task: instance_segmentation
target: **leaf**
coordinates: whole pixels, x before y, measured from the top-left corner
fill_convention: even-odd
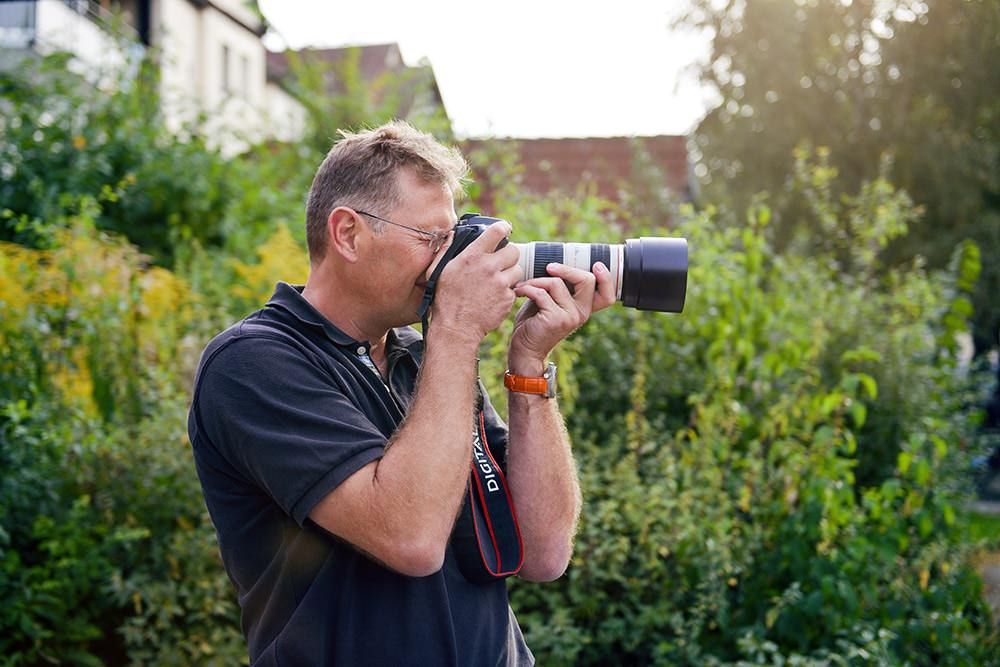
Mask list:
[[[954,510],[950,504],[945,503],[942,509],[943,517],[946,525],[950,526],[954,525],[955,519],[955,515]]]
[[[876,380],[870,375],[863,373],[859,373],[858,377],[869,396],[872,400],[876,400],[878,395],[878,389]]]
[[[906,476],[913,460],[913,455],[909,452],[903,451],[899,453],[897,460],[897,466],[900,473],[904,476]]]
[[[865,404],[859,401],[852,401],[849,410],[856,427],[859,429],[863,428],[866,419],[867,411]]]
[[[931,436],[931,440],[934,445],[934,450],[935,460],[939,461],[945,458],[947,454],[948,448],[947,444],[940,436],[932,434]]]
[[[841,362],[848,364],[858,362],[870,362],[877,363],[882,361],[882,354],[866,346],[862,346],[857,348],[845,351],[840,358]]]
[[[918,485],[922,486],[926,485],[930,478],[931,474],[931,467],[925,459],[920,459],[917,463],[914,478],[914,480]]]
[[[823,399],[820,408],[821,413],[824,415],[829,415],[842,403],[844,396],[838,392],[827,394]]]
[[[933,521],[927,512],[922,512],[918,521],[918,525],[920,536],[923,538],[929,537],[933,530]]]

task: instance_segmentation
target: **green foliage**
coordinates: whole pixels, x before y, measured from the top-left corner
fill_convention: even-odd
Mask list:
[[[4,342],[0,356],[0,589],[5,601],[0,617],[2,664],[235,664],[244,659],[245,649],[228,580],[222,577],[214,533],[206,515],[186,436],[187,390],[198,350],[190,344],[206,337],[205,322],[193,315],[197,299],[182,281],[163,269],[146,267],[135,247],[96,231],[94,221],[101,213],[96,203],[84,201],[75,206],[82,213],[59,223],[46,251],[0,243],[0,337]]]
[[[944,344],[954,330],[954,305],[976,272],[974,253],[967,250],[961,275],[928,275],[918,266],[877,276],[875,252],[917,216],[905,196],[883,181],[863,185],[858,195],[833,198],[824,165],[803,164],[799,176],[813,185],[808,202],[829,227],[853,229],[857,243],[816,247],[809,255],[776,252],[768,242],[769,209],[756,205],[742,231],[721,225],[712,212],[686,211],[676,233],[687,238],[693,253],[685,313],[671,316],[615,309],[600,314],[573,340],[572,371],[562,376],[575,385],[573,408],[567,419],[579,461],[585,506],[573,562],[566,576],[551,586],[516,585],[511,598],[536,653],[545,664],[780,664],[985,664],[998,658],[990,617],[956,521],[953,485],[966,464],[973,423],[961,406],[967,391]],[[584,215],[583,224],[564,229],[565,240],[595,241],[609,232]]]
[[[368,78],[361,65],[362,49],[357,47],[345,49],[342,57],[331,61],[314,51],[287,52],[291,75],[286,85],[290,91],[305,107],[309,126],[303,143],[323,157],[337,138],[337,130],[356,130],[363,126],[376,126],[396,118],[403,118],[415,126],[443,138],[451,137],[450,126],[443,107],[432,100],[433,74],[429,67],[385,69],[373,79]]]
[[[136,63],[134,73],[126,73],[111,82],[111,90],[97,89],[66,69],[66,56],[59,54],[41,59],[27,58],[16,67],[0,70],[0,91],[5,113],[0,128],[0,198],[4,210],[0,220],[0,238],[43,248],[50,242],[51,222],[70,212],[80,196],[97,197],[103,193],[107,202],[96,221],[99,228],[125,235],[161,261],[172,260],[175,246],[197,240],[204,244],[221,245],[225,236],[225,212],[230,202],[239,195],[231,179],[232,170],[218,153],[208,149],[196,133],[176,136],[168,130],[160,114],[156,72],[148,62]],[[132,196],[120,197],[120,189],[127,188]]]

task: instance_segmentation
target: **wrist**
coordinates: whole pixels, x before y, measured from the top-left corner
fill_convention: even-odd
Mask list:
[[[547,366],[546,355],[541,355],[519,352],[512,349],[508,354],[508,360],[507,369],[513,374],[533,377],[542,375]]]
[[[425,346],[429,348],[433,345],[440,344],[442,348],[448,349],[450,353],[459,354],[470,353],[474,356],[478,355],[479,346],[482,340],[482,336],[478,336],[467,328],[450,326],[446,323],[434,321],[425,336]]]
[[[504,377],[504,384],[513,395],[523,394],[541,396],[553,400],[557,394],[557,366],[553,363],[549,363],[541,376],[528,376],[516,374],[508,370]]]

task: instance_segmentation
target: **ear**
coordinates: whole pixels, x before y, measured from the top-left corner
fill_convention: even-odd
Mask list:
[[[335,253],[349,263],[355,263],[358,259],[358,248],[359,234],[362,233],[359,215],[349,208],[343,207],[337,207],[330,214],[327,220],[328,252]]]

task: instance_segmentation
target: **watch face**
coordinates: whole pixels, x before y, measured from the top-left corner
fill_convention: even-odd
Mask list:
[[[554,363],[550,363],[547,368],[544,377],[548,380],[546,397],[553,398],[556,396],[557,388],[557,368]]]

